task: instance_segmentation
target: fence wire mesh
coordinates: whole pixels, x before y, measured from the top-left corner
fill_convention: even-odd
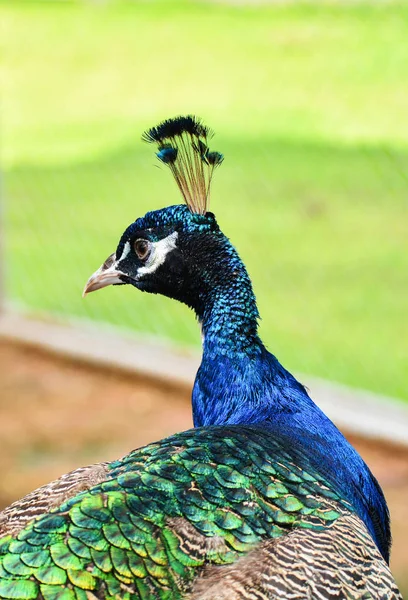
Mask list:
[[[3,168],[4,172],[6,300],[12,308],[67,319],[89,319],[130,329],[183,345],[199,345],[199,329],[188,309],[168,299],[142,294],[128,287],[110,288],[83,300],[80,293],[88,277],[115,248],[122,232],[132,220],[150,210],[181,201],[166,168],[158,169],[151,148],[140,141],[142,131],[160,119],[184,112],[197,112],[218,132],[213,145],[227,156],[224,165],[215,175],[211,208],[248,265],[262,315],[261,334],[272,351],[292,369],[393,395],[408,398],[404,380],[408,361],[406,345],[407,255],[406,176],[408,127],[402,101],[408,50],[396,9],[369,8],[315,6],[308,14],[302,7],[235,8],[191,3],[123,3],[97,7],[71,3],[5,3],[7,60],[3,123]]]

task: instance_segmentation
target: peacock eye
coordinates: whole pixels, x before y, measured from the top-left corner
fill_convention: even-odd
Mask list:
[[[150,249],[151,245],[149,241],[145,239],[137,239],[134,243],[134,249],[137,255],[140,260],[145,260],[148,256],[150,252]]]

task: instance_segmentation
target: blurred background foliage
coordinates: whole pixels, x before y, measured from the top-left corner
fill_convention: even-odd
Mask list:
[[[200,345],[199,329],[188,309],[168,299],[148,296],[127,288],[112,288],[83,300],[80,293],[87,278],[115,248],[123,228],[146,211],[181,201],[170,174],[156,162],[151,148],[140,141],[141,132],[161,119],[184,113],[199,114],[217,133],[212,145],[227,156],[213,183],[212,205],[221,226],[240,251],[253,280],[262,316],[261,335],[288,368],[407,399],[408,336],[407,301],[408,233],[407,211],[408,183],[408,3],[331,3],[320,2],[252,5],[186,1],[114,2],[23,2],[13,0],[0,2],[4,54],[2,130],[2,167],[4,175],[6,292],[8,305],[18,309],[72,319],[85,318],[136,330],[181,345]]]

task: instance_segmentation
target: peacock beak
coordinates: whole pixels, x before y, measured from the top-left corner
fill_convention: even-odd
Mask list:
[[[122,283],[124,282],[119,278],[125,274],[117,269],[116,253],[114,253],[108,257],[100,268],[91,275],[86,284],[83,291],[83,298],[89,293],[113,284]]]

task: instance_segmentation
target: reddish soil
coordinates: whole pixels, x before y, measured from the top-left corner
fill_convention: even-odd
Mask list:
[[[159,439],[171,433],[191,427],[190,391],[185,389],[174,388],[137,376],[99,368],[53,356],[41,351],[0,341],[0,494],[0,509],[35,488],[78,466],[116,458],[143,444]],[[392,569],[401,586],[408,591],[408,553],[405,548],[408,535],[408,448],[348,436],[353,445],[357,448],[381,483],[390,507],[394,537]]]

